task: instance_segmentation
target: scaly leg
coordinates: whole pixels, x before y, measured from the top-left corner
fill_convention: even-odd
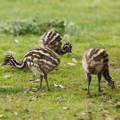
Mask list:
[[[43,75],[40,75],[40,90],[42,87]]]
[[[49,87],[47,76],[48,75],[44,75],[44,78],[46,81],[47,90],[49,91],[50,90]]]
[[[86,75],[87,79],[86,77],[88,84],[88,90],[87,94],[89,95],[90,93],[89,89],[91,81],[91,76],[88,72]]]
[[[102,75],[101,74],[100,72],[98,75],[98,91],[101,92],[101,88],[100,84]]]

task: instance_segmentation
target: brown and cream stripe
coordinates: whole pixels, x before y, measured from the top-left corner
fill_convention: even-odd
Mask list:
[[[43,74],[42,75],[46,74],[51,71],[60,64],[60,60],[59,57],[55,52],[48,48],[41,48],[37,49],[34,49],[30,51],[30,52],[25,55],[24,59],[26,59],[26,63],[28,67],[32,67],[37,66],[39,67],[39,74]]]
[[[49,31],[43,34],[43,35],[40,40],[40,46],[44,46],[48,47],[53,50],[55,51],[59,51],[57,50],[60,49],[62,44],[61,39],[62,41],[62,38],[60,34],[57,32],[52,30],[50,31]]]

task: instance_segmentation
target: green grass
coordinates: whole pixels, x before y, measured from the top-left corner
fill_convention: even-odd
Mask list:
[[[86,88],[85,73],[82,68],[81,63],[81,59],[84,52],[85,51],[90,48],[93,47],[105,48],[108,52],[110,57],[110,64],[111,68],[110,71],[112,75],[116,80],[116,84],[120,84],[120,70],[112,69],[116,67],[120,69],[120,22],[120,1],[118,0],[53,0],[0,0],[0,22],[5,22],[10,20],[23,19],[27,19],[31,18],[38,17],[44,22],[50,19],[56,19],[65,20],[76,23],[79,27],[78,33],[63,40],[66,41],[70,41],[73,45],[73,50],[72,54],[68,54],[61,57],[61,64],[57,70],[52,72],[48,75],[51,91],[47,93],[45,86],[45,81],[42,91],[30,93],[25,91],[31,88],[38,88],[40,83],[33,83],[29,82],[29,80],[38,78],[38,76],[34,76],[32,72],[26,69],[20,70],[13,68],[9,66],[0,66],[0,119],[5,120],[78,120],[82,119],[87,120],[100,120],[120,117],[120,108],[118,104],[120,101],[119,87],[113,90],[107,86],[103,81],[102,84],[102,88],[104,92],[100,94],[97,91],[97,81],[96,77],[93,77],[91,87],[91,93],[96,95],[91,98],[87,97],[86,92],[83,88]],[[15,37],[11,35],[7,34],[0,33],[0,63],[2,63],[5,55],[8,51],[12,51],[14,56],[19,60],[21,60],[25,53],[32,48],[38,47],[38,41],[40,38],[40,36],[32,35],[21,36]],[[76,58],[78,62],[75,66],[69,66],[67,63],[72,61],[72,58]],[[42,93],[46,95],[36,99],[30,100],[33,96]],[[64,85],[65,89],[58,88],[54,88],[54,83]],[[14,42],[16,39],[20,41],[19,43]]]

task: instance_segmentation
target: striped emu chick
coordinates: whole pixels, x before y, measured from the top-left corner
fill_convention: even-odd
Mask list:
[[[47,78],[47,74],[53,70],[60,64],[60,60],[57,54],[52,50],[48,48],[37,48],[39,49],[34,49],[29,51],[24,57],[21,63],[18,62],[13,56],[9,55],[8,55],[5,57],[3,65],[7,65],[8,64],[17,68],[24,68],[26,66],[29,68],[35,73],[40,75],[40,88],[42,88],[42,82],[44,78],[46,80],[46,84],[48,91],[49,89],[49,87]]]
[[[62,44],[62,40],[61,42],[62,38],[61,36],[58,32],[54,31],[50,30],[52,31],[45,32],[41,38],[40,42],[40,46],[44,47],[42,46],[47,47],[53,50],[58,54],[61,55],[65,54],[69,52],[71,52],[72,48],[72,46],[69,42]]]
[[[98,90],[100,93],[101,89],[100,83],[101,81],[101,77],[103,76],[108,83],[108,85],[112,87],[113,89],[115,86],[114,81],[110,75],[109,72],[109,67],[108,63],[109,63],[108,53],[103,49],[96,48],[92,48],[86,52],[83,57],[82,62],[83,67],[86,73],[88,84],[88,95],[90,92],[89,93],[89,88],[91,81],[91,74],[97,75],[98,77]]]

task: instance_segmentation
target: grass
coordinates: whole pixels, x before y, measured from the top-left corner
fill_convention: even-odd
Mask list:
[[[96,95],[91,98],[87,97],[86,92],[83,88],[86,88],[85,74],[82,68],[81,63],[81,59],[84,52],[85,51],[90,48],[93,47],[105,48],[109,53],[110,59],[110,64],[111,68],[110,71],[112,75],[115,79],[117,85],[119,85],[120,71],[115,67],[120,68],[120,56],[119,58],[120,50],[120,43],[119,45],[120,37],[120,23],[119,25],[120,17],[120,1],[118,0],[51,0],[53,1],[45,0],[0,0],[0,22],[19,19],[26,19],[30,18],[39,17],[43,22],[52,19],[56,19],[65,20],[76,23],[79,27],[78,33],[73,35],[68,38],[64,39],[64,41],[70,41],[73,45],[73,50],[72,54],[68,54],[61,57],[61,64],[57,70],[50,73],[48,77],[51,90],[50,92],[47,92],[45,86],[45,82],[42,91],[34,92],[25,92],[31,88],[38,88],[39,83],[33,83],[29,82],[29,80],[38,78],[38,76],[34,76],[32,72],[26,69],[20,70],[13,68],[9,66],[0,66],[0,119],[5,120],[81,120],[79,119],[88,120],[103,120],[120,119],[120,100],[119,87],[113,90],[107,86],[103,81],[102,84],[102,88],[104,92],[100,94],[97,91],[97,79],[93,76],[91,87],[91,93]],[[0,63],[2,63],[4,56],[7,52],[12,51],[14,56],[19,60],[21,60],[25,53],[32,48],[38,47],[38,41],[41,36],[33,35],[18,36],[16,37],[8,34],[0,33]],[[75,66],[69,66],[67,63],[72,61],[72,58],[76,58],[78,62]],[[58,88],[54,88],[53,83],[64,85],[65,89]],[[35,95],[41,93],[46,96],[39,97],[34,99]],[[16,43],[15,40],[19,40],[19,43]]]

